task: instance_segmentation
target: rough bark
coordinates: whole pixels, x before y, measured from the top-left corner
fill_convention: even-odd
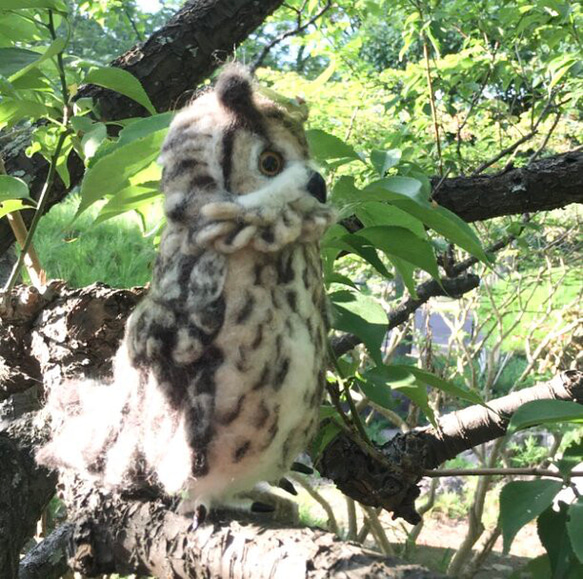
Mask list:
[[[81,484],[66,486],[66,499],[76,524],[68,533],[70,567],[86,576],[94,576],[104,573],[151,575],[157,577],[187,578],[198,577],[245,578],[290,577],[296,578],[347,577],[432,578],[441,576],[417,565],[406,564],[395,558],[384,557],[319,529],[289,527],[262,521],[260,515],[233,520],[233,513],[212,512],[207,523],[194,530],[190,519],[176,514],[169,505],[160,500],[145,501],[105,494]]]
[[[20,561],[18,579],[60,579],[69,569],[67,562],[67,549],[74,527],[71,523],[67,523],[62,525],[28,552],[24,558]]]
[[[14,422],[5,433],[0,431],[0,577],[10,579],[17,577],[19,560],[23,545],[33,534],[40,515],[54,494],[57,476],[36,464],[33,453],[38,441],[46,438],[47,434],[35,426],[32,421]]]
[[[524,168],[512,168],[493,175],[484,175],[472,177],[458,177],[445,179],[440,185],[440,178],[434,178],[432,182],[435,189],[433,197],[436,202],[455,213],[467,222],[472,222],[500,216],[527,213],[560,208],[572,203],[583,203],[583,151],[574,151],[539,160]]]
[[[281,4],[283,0],[198,0],[188,2],[166,25],[152,35],[145,43],[138,45],[114,61],[112,65],[128,70],[140,80],[157,110],[161,112],[182,106],[199,84],[231,56],[234,49]],[[27,130],[14,131],[0,139],[0,154],[4,159],[7,173],[28,180],[33,197],[37,197],[46,177],[48,167],[43,157],[37,154],[30,158],[25,155],[31,132]],[[145,115],[145,111],[139,104],[117,93],[95,86],[82,86],[76,98],[91,97],[95,100],[103,120],[110,120]],[[14,241],[14,236],[5,219],[0,219],[0,255],[4,253]],[[68,165],[71,176],[71,186],[77,185],[83,174],[83,162],[72,152]],[[47,210],[65,197],[69,190],[58,178],[47,203]],[[32,211],[22,211],[25,222],[30,223]]]
[[[0,401],[16,392],[22,392],[38,384],[43,384],[45,388],[61,383],[67,378],[75,376],[107,377],[111,370],[111,359],[122,338],[126,319],[144,293],[144,288],[134,288],[127,290],[116,290],[99,283],[80,289],[69,289],[61,282],[56,281],[42,296],[34,287],[20,286],[13,292],[8,309],[1,313],[0,322],[0,368],[4,368],[0,376]]]

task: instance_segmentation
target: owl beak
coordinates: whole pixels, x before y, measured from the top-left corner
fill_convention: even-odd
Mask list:
[[[307,188],[308,192],[320,202],[325,204],[326,200],[326,184],[324,178],[317,172],[313,172],[307,184]]]

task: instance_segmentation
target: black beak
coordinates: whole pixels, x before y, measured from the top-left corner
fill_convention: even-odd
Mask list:
[[[309,180],[307,185],[307,189],[312,196],[322,203],[326,203],[326,185],[325,181],[321,175],[317,172],[313,172]]]

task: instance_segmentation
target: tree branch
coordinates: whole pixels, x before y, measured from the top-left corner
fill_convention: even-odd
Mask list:
[[[564,207],[572,203],[583,203],[583,151],[573,151],[564,154],[546,158],[535,162],[526,167],[509,169],[493,175],[470,177],[458,177],[445,179],[434,196],[434,200],[468,222],[490,219],[494,217],[531,213]],[[431,180],[434,187],[439,180],[435,178]]]
[[[68,563],[72,569],[88,576],[112,573],[147,575],[189,579],[193,577],[221,577],[226,579],[237,577],[315,577],[344,575],[352,577],[386,577],[436,578],[441,576],[416,565],[412,565],[371,552],[354,543],[344,542],[334,535],[318,529],[287,527],[262,520],[258,515],[233,521],[231,513],[212,511],[206,524],[193,531],[191,520],[175,513],[166,502],[159,500],[146,501],[106,494],[77,482],[66,486],[67,503],[75,523],[64,531],[70,548]],[[63,554],[54,561],[62,566]]]

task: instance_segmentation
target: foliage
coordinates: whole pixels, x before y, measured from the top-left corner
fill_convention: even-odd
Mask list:
[[[339,224],[330,229],[322,243],[324,274],[334,313],[335,330],[356,334],[366,345],[337,359],[329,388],[337,407],[351,407],[347,421],[366,438],[378,441],[386,419],[404,428],[435,420],[436,412],[485,401],[533,380],[548,335],[564,333],[564,318],[579,319],[577,273],[562,255],[577,255],[581,247],[569,227],[576,229],[578,214],[567,219],[500,220],[476,230],[431,200],[432,188],[441,177],[527,164],[546,151],[557,153],[580,145],[583,88],[580,32],[583,21],[582,4],[550,0],[518,0],[512,4],[488,0],[337,0],[319,21],[276,44],[288,32],[326,7],[322,0],[291,0],[239,49],[239,58],[252,63],[266,46],[274,45],[257,73],[261,82],[283,95],[301,94],[310,104],[311,126],[308,135],[312,152],[331,186],[331,199],[342,217],[356,216],[363,227],[356,233]],[[43,155],[68,187],[67,160],[73,150],[86,164],[78,196],[57,207],[41,223],[36,238],[41,261],[50,276],[64,277],[75,286],[101,279],[118,286],[140,284],[148,280],[157,232],[163,226],[158,185],[161,170],[155,161],[172,114],[155,110],[144,87],[128,73],[107,65],[109,60],[147,36],[178,6],[174,0],[152,15],[141,11],[135,1],[0,0],[0,130],[13,135],[37,122],[27,153]],[[559,576],[568,568],[578,569],[583,559],[580,535],[574,531],[582,519],[580,500],[553,512],[551,505],[563,483],[543,480],[510,482],[502,492],[500,521],[507,549],[519,527],[538,516],[539,533],[548,554],[542,563]],[[458,260],[470,254],[481,262],[474,268],[484,279],[480,293],[459,302],[453,314],[446,303],[432,305],[452,327],[447,345],[432,341],[430,320],[422,328],[411,323],[388,334],[387,305],[407,294],[415,298],[417,284],[432,277],[439,280],[445,254]],[[74,98],[80,85],[89,82],[110,88],[142,104],[144,117],[106,123],[92,101]],[[567,429],[555,424],[581,418],[578,408],[531,402],[514,416],[512,429],[546,421],[556,433]],[[0,176],[0,215],[33,206],[25,176]],[[463,499],[443,495],[441,502],[478,517],[487,485]],[[495,262],[481,244],[513,233],[518,238]],[[565,474],[581,459],[580,444],[574,441],[565,451],[559,467]],[[364,426],[358,408],[370,404],[385,418]],[[530,442],[519,456],[530,464],[543,456]],[[318,436],[313,451],[320,452],[339,427]],[[482,466],[494,462],[511,447],[480,456]],[[564,233],[570,248],[548,249]],[[395,360],[398,349],[406,347],[416,355]],[[473,318],[468,329],[464,316]]]

